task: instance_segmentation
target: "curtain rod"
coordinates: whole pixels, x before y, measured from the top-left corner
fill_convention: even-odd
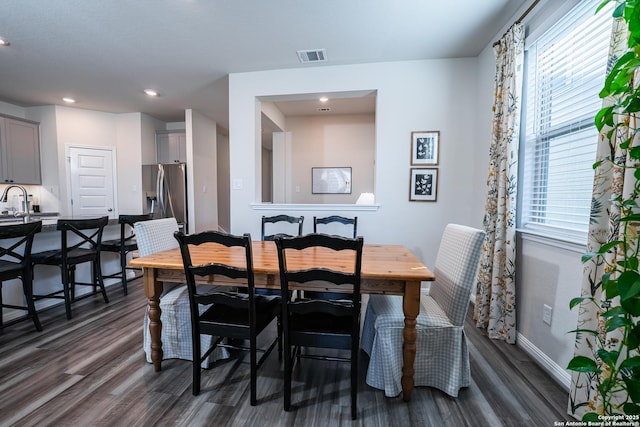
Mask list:
[[[523,13],[512,25],[512,26],[516,24],[521,23],[524,18],[535,8],[540,1],[541,0],[534,0],[532,3]],[[493,45],[493,47],[496,47],[500,42],[501,41],[496,41]],[[506,35],[506,31],[501,38],[501,39]]]

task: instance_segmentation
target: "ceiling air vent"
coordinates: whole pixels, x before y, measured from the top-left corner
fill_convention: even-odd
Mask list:
[[[300,50],[296,52],[301,63],[308,63],[325,62],[327,61],[327,57],[325,49],[316,49],[312,50]]]

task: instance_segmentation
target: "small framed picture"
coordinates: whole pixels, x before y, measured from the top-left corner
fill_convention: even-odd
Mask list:
[[[352,167],[312,167],[312,194],[351,194],[351,187],[352,183],[351,179],[352,175]]]
[[[439,131],[415,131],[411,133],[411,165],[437,165],[439,160]]]
[[[411,168],[410,173],[410,190],[409,201],[436,201],[437,197],[438,172],[438,168]]]

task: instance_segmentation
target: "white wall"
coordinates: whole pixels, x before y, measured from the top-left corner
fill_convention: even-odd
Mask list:
[[[227,231],[230,230],[230,188],[229,155],[229,145],[228,136],[218,132],[217,139],[217,168],[218,212],[218,221],[219,225],[222,229]]]
[[[287,118],[286,131],[290,133],[291,155],[286,162],[292,178],[286,187],[286,200],[290,203],[327,203],[331,204],[348,203],[355,203],[361,192],[374,192],[375,148],[375,114],[360,114],[358,115],[297,116]],[[313,167],[352,167],[352,194],[312,194],[311,171]]]
[[[260,109],[256,107],[256,97],[277,95],[367,90],[377,90],[375,174],[376,202],[380,204],[378,211],[358,211],[359,231],[368,243],[399,243],[409,247],[426,265],[433,265],[438,244],[445,225],[450,222],[476,225],[481,221],[483,208],[472,203],[478,190],[474,175],[477,159],[475,124],[476,108],[476,59],[452,59],[322,67],[230,74],[230,154],[231,176],[242,188],[231,190],[231,231],[235,233],[250,232],[254,236],[259,236],[262,211],[252,208],[252,204],[260,201],[260,166],[259,132],[255,131],[260,119]],[[410,146],[410,132],[418,130],[439,130],[441,134],[438,199],[435,203],[409,202]],[[311,217],[316,214],[329,214],[325,211],[288,211],[291,215],[306,215],[305,232],[312,231]]]
[[[215,121],[194,110],[187,109],[186,114],[187,170],[187,180],[194,184],[188,185],[189,233],[211,230],[216,230],[218,226],[217,167],[217,148],[216,144],[217,136],[217,127]]]

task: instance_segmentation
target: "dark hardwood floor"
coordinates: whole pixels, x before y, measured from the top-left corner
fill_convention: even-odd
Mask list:
[[[100,297],[86,299],[73,304],[73,319],[67,322],[62,305],[40,312],[44,330],[38,333],[29,320],[0,330],[0,426],[328,426],[339,425],[391,426],[553,426],[555,421],[571,420],[566,413],[568,394],[517,347],[488,339],[473,324],[469,316],[466,328],[471,356],[472,383],[454,399],[435,389],[416,388],[409,404],[400,398],[385,398],[383,392],[367,386],[364,381],[368,359],[362,351],[357,421],[350,420],[349,376],[348,364],[304,359],[294,372],[293,399],[296,409],[285,413],[282,408],[282,366],[275,352],[270,355],[258,375],[258,406],[249,406],[247,354],[239,353],[203,373],[201,395],[191,395],[191,362],[178,360],[163,361],[163,372],[157,373],[145,362],[142,341],[143,316],[146,302],[140,281],[129,284],[129,295],[124,297],[119,286],[109,287],[110,304],[105,304]]]

